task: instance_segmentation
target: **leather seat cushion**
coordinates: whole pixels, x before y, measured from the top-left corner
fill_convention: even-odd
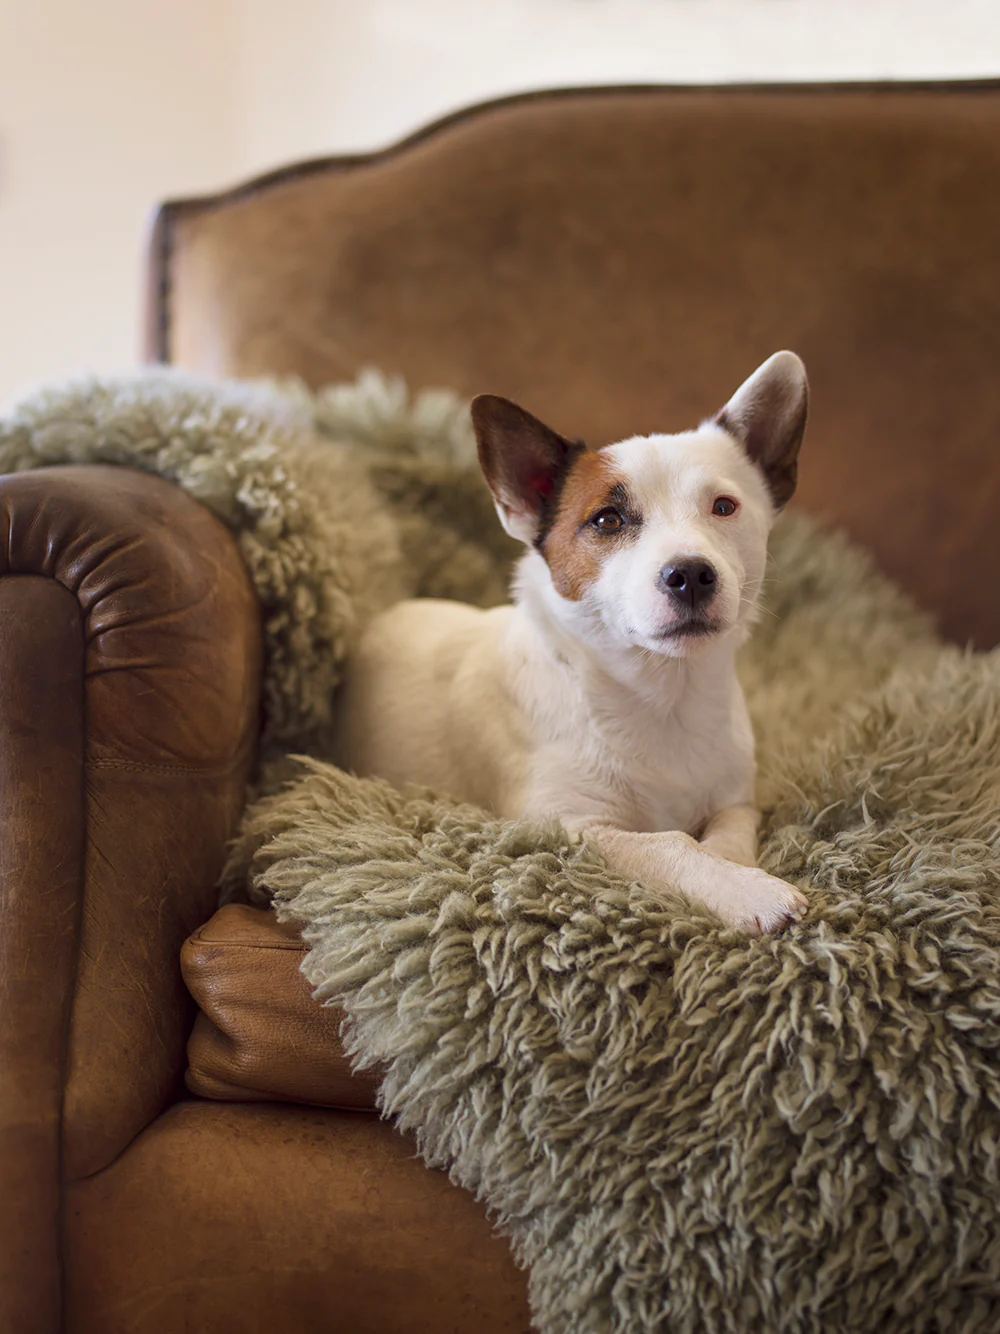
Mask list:
[[[411,1142],[370,1114],[338,1114],[306,1107],[226,1105],[195,1100],[175,1105],[148,1127],[108,1169],[69,1187],[66,1209],[66,1328],[77,1334],[328,1334],[333,1330],[362,1334],[529,1334],[525,1276],[517,1268],[504,1239],[492,1231],[481,1204],[438,1171],[429,1171],[416,1156]]]
[[[289,1101],[350,1110],[374,1108],[377,1077],[369,1073],[353,1073],[340,1036],[343,1012],[316,1002],[299,968],[305,947],[294,929],[279,923],[273,913],[241,904],[228,904],[188,938],[183,947],[181,961],[185,981],[200,1009],[188,1046],[187,1087],[198,1096],[226,1101]]]

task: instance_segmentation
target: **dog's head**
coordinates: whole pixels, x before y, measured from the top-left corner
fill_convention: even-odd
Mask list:
[[[678,658],[708,641],[749,621],[756,604],[765,568],[767,536],[776,513],[794,494],[798,454],[806,421],[808,390],[804,366],[796,355],[785,350],[772,356],[742,385],[716,417],[687,433],[632,438],[592,452],[565,439],[510,401],[484,394],[471,405],[481,465],[505,530],[542,554],[559,597],[591,612],[616,641]]]

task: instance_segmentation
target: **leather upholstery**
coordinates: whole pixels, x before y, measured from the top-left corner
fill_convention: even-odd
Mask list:
[[[59,1313],[61,1277],[58,1222],[60,1215],[59,1142],[67,1024],[72,998],[74,961],[78,944],[84,845],[82,792],[84,755],[83,642],[79,607],[71,592],[47,577],[0,578],[0,1016],[0,1329],[9,1334],[56,1328]],[[3,547],[3,522],[0,516],[0,561]]]
[[[285,1100],[342,1109],[374,1109],[377,1079],[370,1073],[353,1074],[339,1036],[343,1011],[313,1001],[310,987],[299,970],[305,948],[296,929],[279,923],[273,913],[232,902],[221,909],[186,941],[180,957],[184,979],[200,1009],[188,1046],[187,1086],[194,1094],[225,1101]]]
[[[123,1157],[97,1176],[70,1186],[68,1201],[67,1327],[77,1334],[330,1334],[528,1334],[524,1274],[516,1269],[505,1241],[493,1233],[480,1205],[440,1173],[423,1167],[409,1142],[372,1116],[279,1106],[241,1106],[199,1101],[179,1103],[155,1120]]]
[[[60,1178],[84,1177],[110,1163],[178,1090],[193,1008],[176,965],[182,939],[211,912],[225,847],[238,819],[258,725],[260,614],[235,542],[207,511],[170,484],[120,468],[51,468],[0,477],[0,1023],[0,1328],[11,1334],[54,1329],[59,1310]]]
[[[637,431],[682,429],[711,413],[762,359],[780,347],[794,347],[810,367],[813,395],[798,502],[848,528],[957,637],[987,647],[1000,640],[1000,597],[982,584],[1000,564],[1000,452],[1000,245],[1000,84],[960,86],[746,89],[605,89],[532,95],[465,112],[382,154],[301,165],[215,198],[168,205],[160,216],[154,253],[152,343],[161,358],[216,374],[296,373],[315,386],[348,377],[375,363],[411,381],[510,396],[565,433],[599,445]]]

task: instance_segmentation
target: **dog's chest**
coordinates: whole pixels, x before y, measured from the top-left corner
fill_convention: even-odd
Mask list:
[[[752,783],[752,737],[738,690],[723,687],[694,689],[684,697],[643,698],[608,681],[582,683],[569,672],[558,683],[548,682],[545,707],[531,710],[538,749],[533,756],[534,780],[529,783],[527,809],[549,809],[565,815],[591,815],[643,833],[674,829],[696,832],[721,805],[749,800]]]
[[[731,730],[724,720],[711,716],[696,718],[672,716],[660,719],[651,710],[625,722],[615,737],[605,737],[605,764],[614,773],[609,775],[611,789],[618,789],[629,806],[628,827],[643,832],[678,828],[692,832],[700,828],[717,807],[721,794],[744,765],[744,756],[732,745]]]

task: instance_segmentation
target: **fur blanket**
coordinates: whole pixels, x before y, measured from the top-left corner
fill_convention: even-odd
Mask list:
[[[320,997],[346,1007],[348,1040],[361,1065],[383,1064],[382,1109],[415,1134],[421,1153],[483,1199],[529,1269],[534,1321],[543,1332],[994,1334],[1000,1313],[1000,658],[940,647],[925,620],[843,540],[789,515],[775,530],[766,614],[741,661],[759,742],[764,865],[806,888],[813,906],[806,920],[779,937],[748,939],[679,897],[666,907],[608,872],[592,848],[569,841],[559,826],[495,822],[472,808],[351,778],[314,758],[302,763],[296,780],[252,807],[227,872],[230,889],[246,885],[302,925],[310,949],[304,967]],[[338,664],[364,616],[396,595],[417,591],[489,602],[501,597],[500,565],[509,551],[476,476],[464,412],[446,395],[406,399],[374,376],[311,401],[302,391],[208,386],[163,374],[42,394],[0,425],[0,470],[81,459],[129,463],[175,477],[236,529],[262,598],[267,632],[268,737],[273,749],[321,746]]]

